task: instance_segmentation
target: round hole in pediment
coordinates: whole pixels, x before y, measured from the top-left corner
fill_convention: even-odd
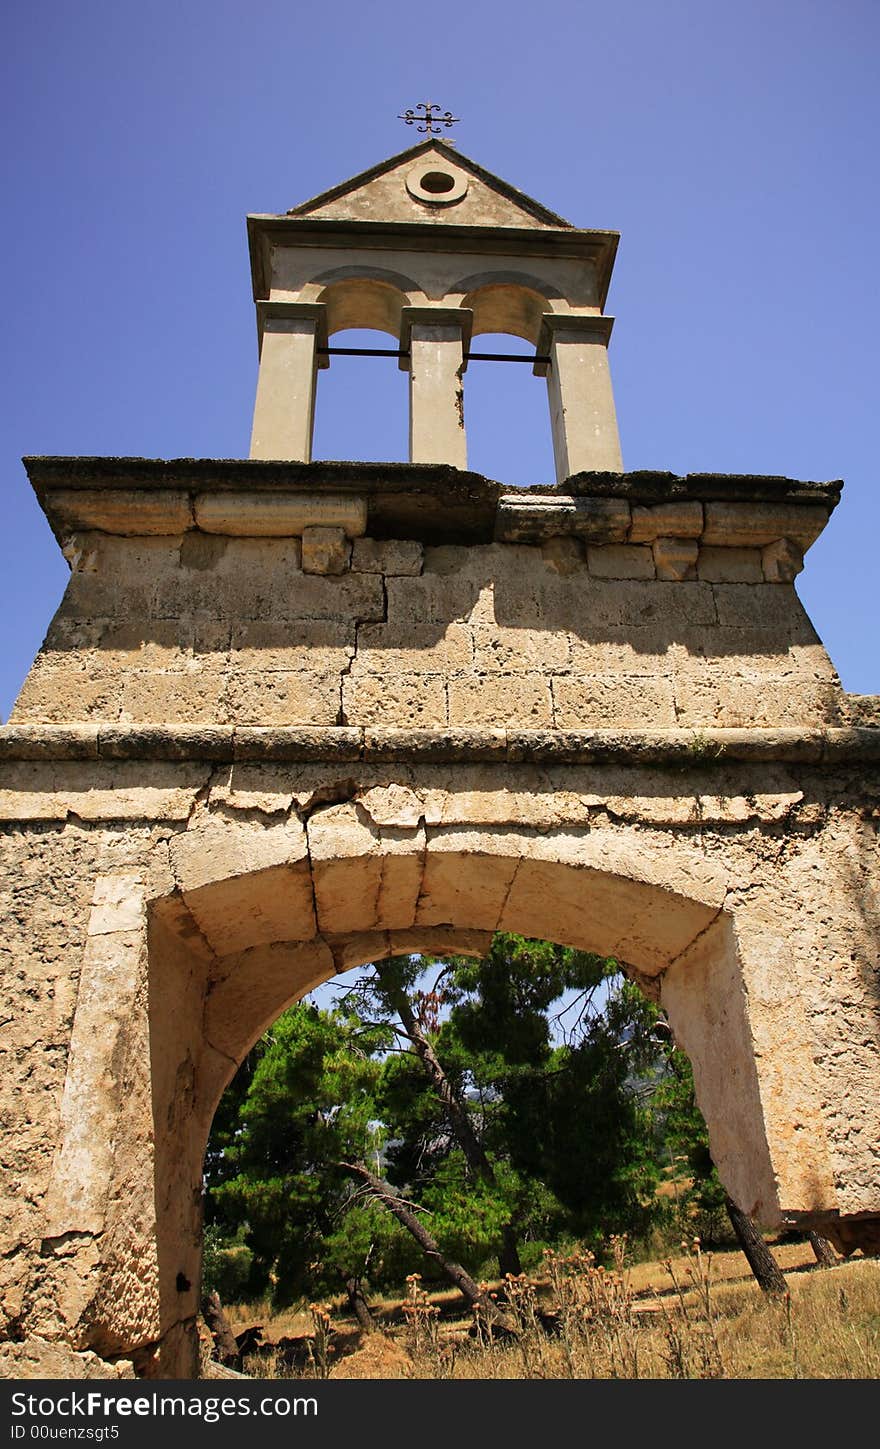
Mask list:
[[[462,200],[468,191],[468,179],[466,174],[454,166],[426,166],[424,160],[421,165],[412,169],[406,177],[406,188],[412,198],[428,206],[447,206]]]
[[[428,171],[419,179],[422,189],[432,194],[443,194],[452,191],[455,187],[455,178],[447,172],[437,171]]]

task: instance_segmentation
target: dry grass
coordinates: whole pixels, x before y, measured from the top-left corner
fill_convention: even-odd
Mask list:
[[[813,1260],[809,1245],[783,1245],[774,1254],[788,1275],[788,1296],[780,1301],[764,1296],[752,1280],[743,1280],[744,1260],[739,1253],[704,1255],[695,1243],[690,1252],[661,1264],[625,1265],[623,1241],[617,1241],[614,1269],[598,1268],[588,1253],[546,1256],[544,1275],[507,1280],[505,1296],[520,1328],[516,1337],[499,1336],[479,1314],[475,1320],[450,1316],[462,1303],[455,1293],[426,1294],[417,1278],[409,1281],[407,1300],[386,1305],[385,1321],[402,1353],[395,1361],[394,1375],[416,1378],[494,1379],[527,1378],[880,1378],[880,1261],[860,1258],[832,1269],[803,1271]],[[314,1333],[313,1317],[306,1308],[277,1318],[259,1316],[260,1304],[230,1311],[235,1329],[257,1320],[266,1323],[269,1339]],[[335,1309],[329,1342],[298,1375],[330,1374],[340,1352],[354,1348],[359,1341]],[[262,1359],[246,1366],[258,1377],[274,1377],[272,1360]],[[363,1377],[373,1376],[375,1359],[364,1354]],[[347,1369],[356,1377],[356,1361],[349,1359]],[[289,1377],[292,1371],[279,1363],[275,1369]]]
[[[308,1305],[298,1304],[280,1311],[274,1308],[268,1298],[249,1302],[224,1305],[224,1309],[234,1334],[239,1334],[245,1329],[257,1324],[266,1325],[273,1341],[283,1337],[297,1337],[311,1333],[312,1321]]]

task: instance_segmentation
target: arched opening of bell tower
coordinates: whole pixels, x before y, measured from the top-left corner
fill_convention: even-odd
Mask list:
[[[408,454],[408,403],[406,383],[394,359],[386,356],[373,357],[389,351],[389,340],[385,332],[358,325],[333,334],[334,354],[331,367],[321,373],[316,390],[314,450],[315,460],[341,458],[362,461],[381,459],[391,462],[404,462]]]

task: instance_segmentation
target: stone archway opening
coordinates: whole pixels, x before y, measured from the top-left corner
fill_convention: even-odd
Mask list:
[[[283,827],[261,835],[212,826],[199,841],[182,837],[176,868],[178,887],[154,899],[149,906],[147,1018],[150,1062],[141,1062],[142,1088],[150,1097],[148,1122],[142,1093],[133,1092],[126,1106],[127,1133],[141,1144],[140,1168],[132,1168],[126,1196],[114,1191],[110,1230],[119,1245],[106,1263],[91,1311],[90,1345],[107,1355],[142,1339],[141,1372],[162,1377],[195,1373],[195,1322],[201,1266],[202,1165],[210,1126],[222,1093],[251,1046],[287,1006],[338,973],[396,954],[484,954],[496,928],[616,957],[649,992],[660,990],[678,1040],[691,1057],[716,1160],[731,1192],[771,1219],[778,1203],[749,1031],[742,1003],[735,933],[710,872],[695,872],[687,895],[635,857],[600,858],[587,837],[550,842],[536,835],[485,833],[482,841],[452,831],[438,850],[426,851],[418,829],[388,828],[383,840],[346,804],[322,808],[311,818],[307,851]],[[276,862],[255,865],[258,850]]]
[[[532,371],[536,345],[500,328],[474,338],[472,349],[478,356],[469,362],[464,378],[464,409],[467,428],[469,466],[479,473],[519,486],[551,482],[555,475],[551,430],[548,424],[546,386]],[[523,359],[516,362],[479,361],[480,353]]]
[[[408,455],[409,408],[406,376],[399,368],[394,357],[377,356],[333,355],[330,368],[320,370],[316,389],[314,455],[320,459],[386,460],[390,462],[404,462]],[[393,349],[398,343],[372,324],[361,323],[341,329],[330,337],[332,347],[376,351]]]

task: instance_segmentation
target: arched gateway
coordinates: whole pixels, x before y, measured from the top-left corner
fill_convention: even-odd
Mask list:
[[[0,1292],[11,1372],[75,1372],[83,1350],[165,1377],[194,1374],[202,1154],[216,1102],[244,1053],[284,1006],[333,973],[404,950],[481,952],[498,928],[611,954],[664,1005],[693,1066],[715,1158],[731,1195],[764,1222],[815,1226],[846,1248],[880,1246],[880,1112],[875,702],[845,695],[791,583],[839,496],[839,486],[771,478],[622,473],[606,351],[611,322],[601,314],[617,236],[577,230],[439,142],[429,141],[285,216],[250,219],[262,352],[251,461],[30,458],[27,471],[72,568],[67,593],[0,740],[5,862],[4,930],[6,1189]],[[559,482],[514,492],[464,470],[463,376],[477,332],[507,331],[535,342],[535,370],[547,376]],[[388,330],[411,377],[411,464],[309,463],[316,370],[332,358],[332,333],[356,325]]]

